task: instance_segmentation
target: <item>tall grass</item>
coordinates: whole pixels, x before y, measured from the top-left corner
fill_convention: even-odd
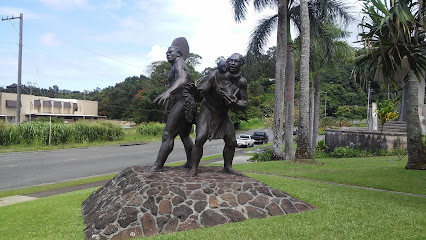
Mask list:
[[[149,122],[151,123],[144,123],[140,124],[137,128],[137,132],[144,136],[157,136],[161,135],[165,126],[165,124],[161,123]]]
[[[100,141],[111,141],[119,139],[123,137],[124,133],[122,129],[118,124],[114,124],[107,121],[79,121],[74,124],[56,123],[52,123],[51,127],[50,144],[54,145],[70,143],[78,143]],[[11,145],[22,145],[26,144],[38,146],[49,145],[49,136],[50,126],[49,122],[41,121],[36,121],[32,122],[26,122],[19,125],[10,125],[0,121],[0,145],[8,146]]]

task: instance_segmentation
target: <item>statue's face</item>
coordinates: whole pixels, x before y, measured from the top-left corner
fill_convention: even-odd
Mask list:
[[[243,63],[239,55],[235,54],[232,55],[232,56],[228,58],[227,62],[229,66],[229,72],[232,73],[239,73],[241,69],[241,67]]]
[[[168,62],[173,62],[179,55],[176,49],[177,48],[171,47],[169,47],[167,53],[166,51],[166,55]]]

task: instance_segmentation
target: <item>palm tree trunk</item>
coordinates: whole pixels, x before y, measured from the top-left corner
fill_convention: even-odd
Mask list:
[[[294,160],[293,141],[294,114],[294,95],[295,83],[294,62],[293,45],[288,43],[287,48],[287,61],[286,72],[285,95],[285,149],[284,160]]]
[[[301,29],[301,45],[300,76],[301,80],[300,85],[299,110],[299,122],[297,142],[297,147],[295,155],[295,159],[312,159],[311,142],[311,136],[309,132],[309,70],[310,36],[310,31],[309,26],[310,26],[308,10],[308,0],[301,0],[300,7]]]
[[[310,141],[311,141],[312,144],[313,138],[313,133],[314,115],[314,92],[313,81],[310,81],[310,92],[309,96],[310,100],[309,115],[309,133],[311,137]]]
[[[278,17],[277,40],[276,60],[275,81],[275,86],[274,119],[273,132],[274,136],[273,143],[273,149],[272,160],[280,160],[284,159],[283,148],[283,140],[282,136],[283,130],[284,99],[285,70],[286,62],[286,54],[287,32],[287,0],[279,0],[278,5]]]
[[[314,78],[314,90],[315,88],[314,97],[314,110],[313,129],[312,146],[312,150],[314,151],[316,146],[317,146],[319,130],[320,110],[320,92],[321,94],[320,87],[320,77],[318,73]]]
[[[407,86],[407,103],[407,142],[408,162],[405,168],[407,169],[426,170],[426,150],[424,145],[422,141],[422,134],[418,111],[418,83],[417,78],[412,71],[410,71]]]

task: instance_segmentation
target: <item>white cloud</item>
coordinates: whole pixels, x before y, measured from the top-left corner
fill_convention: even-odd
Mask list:
[[[58,47],[62,45],[62,44],[56,37],[54,33],[49,33],[51,32],[44,34],[40,37],[41,44],[51,47]]]
[[[151,62],[158,61],[166,61],[166,54],[165,54],[168,48],[169,47],[161,47],[157,45],[154,45],[151,50],[148,54],[148,58],[149,56],[151,60]]]
[[[122,8],[125,4],[122,0],[110,0],[106,1],[103,5],[104,9],[109,9],[113,10]]]
[[[41,2],[47,6],[47,7],[59,10],[72,10],[76,8],[86,8],[89,6],[87,0],[40,0],[40,2]]]
[[[144,22],[138,19],[132,18],[134,17],[127,17],[125,18],[120,20],[120,24],[124,29],[134,31],[143,31],[145,26]]]
[[[245,55],[251,32],[256,25],[258,20],[276,13],[276,9],[266,9],[260,13],[256,13],[251,4],[249,8],[246,20],[240,23],[234,21],[232,9],[228,0],[207,1],[187,0],[177,2],[173,7],[174,11],[177,15],[188,17],[187,23],[192,29],[192,35],[187,36],[191,51],[198,54],[203,57],[201,64],[197,68],[198,72],[207,67],[214,67],[217,57],[222,56],[227,57],[236,52],[238,52]],[[275,45],[276,39],[275,34],[270,38],[268,47]],[[203,9],[206,11],[188,11],[187,5],[195,9]]]

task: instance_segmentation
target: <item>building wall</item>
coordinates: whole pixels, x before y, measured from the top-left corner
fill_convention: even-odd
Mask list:
[[[98,116],[98,102],[96,101],[81,100],[71,99],[53,99],[46,97],[23,94],[21,94],[21,122],[28,120],[27,114],[35,114],[39,113],[52,114],[68,114],[77,115],[94,116]],[[0,93],[0,115],[6,115],[7,122],[15,122],[16,115],[17,111],[16,107],[8,107],[6,104],[6,100],[17,101],[17,94],[13,93]],[[44,106],[43,101],[50,101],[51,107]],[[34,106],[35,100],[40,100],[41,106]],[[71,108],[65,108],[65,101],[71,104]],[[77,103],[77,111],[75,111],[73,107],[73,103]],[[61,107],[55,107],[55,101],[60,103]]]

